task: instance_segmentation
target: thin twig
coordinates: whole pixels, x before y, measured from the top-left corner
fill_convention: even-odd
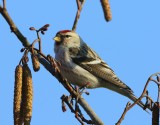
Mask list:
[[[3,0],[3,9],[6,9],[6,0]]]
[[[31,53],[34,54],[34,44],[37,42],[39,42],[39,38],[35,40],[34,40],[32,44],[31,45]],[[38,53],[38,50],[37,51]],[[40,51],[40,53],[41,53],[41,52]]]
[[[125,115],[127,112],[128,108],[131,104],[129,101],[126,105],[126,106],[123,113],[120,118],[116,124],[116,125],[120,125],[125,116]]]
[[[157,102],[160,102],[160,85],[158,85],[158,93]]]
[[[62,103],[65,102],[71,111],[71,112],[75,114],[75,118],[82,124],[80,125],[84,125],[83,121],[84,122],[88,124],[92,124],[94,123],[90,120],[85,119],[83,116],[83,114],[82,114],[80,109],[77,103],[75,105],[75,110],[72,105],[69,101],[68,96],[64,95],[62,95],[61,100],[62,98]],[[65,104],[61,105],[64,106],[64,105]]]
[[[148,92],[148,90],[144,96],[146,98],[146,102],[144,106],[144,110],[145,109],[147,108],[152,109],[153,104],[154,102],[150,96],[149,98]]]
[[[160,100],[160,80],[159,82],[160,76],[157,75],[160,75],[160,73],[156,73],[158,74],[154,74],[154,76],[158,77],[157,80],[153,79],[150,80],[157,84],[158,88],[158,92],[157,101],[158,103]]]
[[[147,87],[151,79],[151,78],[150,76],[146,83],[142,93],[140,97],[132,104],[129,106],[127,112],[129,110],[134,106],[139,103],[139,101],[143,98],[146,93],[147,89]]]
[[[37,36],[39,40],[39,50],[41,54],[42,51],[42,43],[38,30],[37,32]]]
[[[160,100],[160,83],[154,79],[151,80],[156,83],[158,87],[158,91],[157,102],[159,102]]]
[[[147,89],[148,86],[150,81],[154,81],[157,85],[159,83],[151,77],[156,76],[158,76],[156,75],[160,73],[156,73],[152,75],[148,78],[148,79],[146,83],[142,93],[140,97],[132,104],[129,106],[128,107],[128,102],[125,109],[122,115],[116,124],[116,125],[120,125],[120,124],[124,118],[127,112],[134,106],[144,97],[145,97],[145,96]],[[148,107],[147,106],[147,108],[148,108]],[[151,109],[150,108],[150,110],[151,110]]]
[[[151,77],[158,75],[156,74],[160,74],[160,73],[156,73],[152,75],[148,78],[148,79],[146,83],[142,93],[140,97],[130,106],[129,105],[129,109],[127,110],[129,110],[141,100],[144,96],[147,90],[148,85],[150,81],[154,81],[157,85],[157,81],[156,81]]]
[[[76,0],[77,6],[77,13],[75,17],[74,23],[72,29],[74,32],[76,29],[76,28],[80,15],[82,9],[85,2],[85,0]]]

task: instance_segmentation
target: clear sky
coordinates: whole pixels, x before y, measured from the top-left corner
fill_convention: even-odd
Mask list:
[[[151,1],[141,0],[110,0],[113,20],[108,23],[105,22],[101,6],[99,0],[86,0],[77,28],[77,32],[88,45],[92,48],[109,64],[119,77],[123,81],[134,90],[135,95],[139,96],[140,95],[149,76],[154,73],[160,71],[160,59],[159,55],[160,39],[160,15],[159,17],[160,9],[160,1],[158,0]],[[28,30],[30,26],[33,26],[39,28],[47,23],[51,25],[45,35],[41,37],[43,43],[42,47],[44,53],[53,55],[54,57],[53,48],[54,41],[52,39],[57,31],[64,29],[71,29],[73,24],[74,19],[76,12],[76,4],[75,0],[70,0],[66,1],[62,0],[46,1],[34,0],[21,1],[23,0],[18,0],[14,1],[7,1],[7,8],[9,13],[13,20],[21,31],[27,38],[31,42],[36,39],[36,34],[33,32]],[[74,114],[71,113],[69,108],[65,114],[61,110],[61,102],[60,98],[62,94],[69,94],[59,83],[56,79],[41,66],[40,72],[36,73],[32,70],[34,90],[32,125],[79,125],[78,121],[74,118]],[[1,45],[0,54],[1,58],[0,65],[0,101],[1,99],[0,108],[0,125],[13,125],[13,102],[14,80],[14,70],[22,55],[20,52],[22,45],[13,33],[11,33],[8,25],[1,15],[0,17],[0,47]],[[116,123],[121,115],[127,102],[130,101],[129,99],[109,90],[100,88],[101,89],[87,90],[90,92],[90,96],[83,95],[84,97],[93,109],[105,124],[112,125]],[[121,125],[151,125],[151,116],[137,106],[134,106],[127,114]],[[149,91],[152,98],[156,99],[157,90],[156,85],[152,84],[149,87]],[[29,65],[31,68],[31,64],[29,61]]]

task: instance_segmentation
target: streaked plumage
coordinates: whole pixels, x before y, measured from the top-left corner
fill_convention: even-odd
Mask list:
[[[93,88],[104,87],[121,94],[129,98],[133,101],[136,101],[137,98],[134,95],[132,90],[117,77],[113,70],[109,67],[107,63],[106,63],[89,47],[88,46],[79,36],[79,35],[72,31],[66,30],[64,30],[57,33],[55,39],[54,37],[55,42],[54,49],[55,53],[55,57],[61,64],[60,69],[63,76],[71,83],[80,86],[84,86],[87,84],[88,89],[89,88]],[[144,106],[142,102],[138,104],[142,107]]]

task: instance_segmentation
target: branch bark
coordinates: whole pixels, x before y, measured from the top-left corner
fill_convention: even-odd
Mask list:
[[[27,39],[26,38],[20,31],[14,23],[12,19],[8,13],[6,8],[2,8],[0,5],[0,10],[1,14],[4,18],[10,27],[12,33],[13,32],[14,33],[23,45],[24,47],[28,47],[30,45]]]

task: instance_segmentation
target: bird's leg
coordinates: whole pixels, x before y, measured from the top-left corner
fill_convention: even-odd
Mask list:
[[[89,91],[88,93],[87,89],[90,84],[90,82],[88,82],[83,86],[82,86],[79,88],[80,92],[78,92],[82,95],[84,93],[88,95],[89,95]]]

